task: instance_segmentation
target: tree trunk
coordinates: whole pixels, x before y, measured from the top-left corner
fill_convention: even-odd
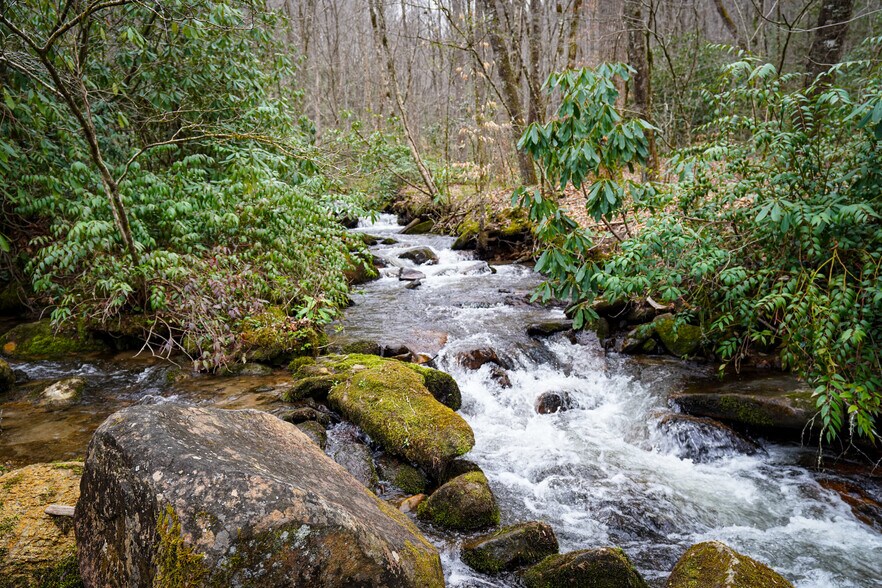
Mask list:
[[[567,69],[573,69],[575,66],[578,48],[577,37],[579,26],[581,19],[581,11],[583,0],[574,0],[572,12],[573,12],[568,37],[568,45],[566,65]]]
[[[397,111],[402,124],[408,146],[429,195],[433,200],[439,199],[440,193],[433,179],[420,154],[409,124],[405,103],[398,84],[393,54],[388,43],[384,9],[381,0],[370,0],[369,6],[372,26],[385,56],[387,72],[392,93]]]
[[[632,67],[636,70],[632,77],[632,92],[634,107],[640,117],[648,121],[652,121],[651,66],[651,59],[648,49],[648,28],[643,19],[641,0],[628,0],[625,4],[624,23],[628,32],[628,59]],[[653,176],[658,168],[656,145],[654,133],[649,129],[647,136],[649,147],[649,157],[648,166]]]
[[[502,97],[510,117],[513,139],[516,146],[526,127],[519,85],[519,81],[508,55],[508,51],[501,35],[500,25],[501,21],[495,0],[478,0],[488,18],[488,36],[503,87]],[[518,150],[517,157],[522,184],[531,185],[536,183],[536,176],[532,160],[526,152]]]
[[[735,42],[736,46],[743,50],[748,50],[747,44],[742,36],[741,36],[737,26],[725,6],[722,0],[714,0],[714,2],[717,12],[726,28],[732,36]]]
[[[844,47],[844,43],[853,9],[853,0],[823,0],[807,60],[807,76],[804,85],[809,86],[832,66],[840,62]]]

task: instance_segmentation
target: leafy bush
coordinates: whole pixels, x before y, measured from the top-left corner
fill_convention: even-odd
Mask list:
[[[739,54],[740,59],[723,69],[721,90],[710,98],[715,120],[702,129],[708,141],[679,153],[673,160],[680,181],[649,187],[649,197],[631,201],[644,227],[618,245],[604,260],[591,261],[587,254],[594,245],[590,235],[576,229],[547,238],[547,255],[554,259],[548,291],[577,300],[576,312],[590,318],[588,304],[599,292],[609,299],[649,296],[677,304],[682,317],[703,323],[723,362],[737,364],[755,347],[779,352],[785,365],[813,381],[821,420],[828,442],[842,430],[874,440],[882,401],[880,349],[882,342],[882,280],[882,87],[878,62],[840,64],[832,72],[852,90],[820,81],[803,90],[800,76],[780,76],[773,66]],[[551,225],[573,226],[557,208],[529,197],[523,199],[536,217]]]
[[[331,214],[346,199],[338,182],[328,171],[328,158],[313,146],[309,122],[300,118],[293,105],[297,94],[284,84],[292,70],[273,39],[277,18],[259,2],[244,0],[173,0],[156,8],[136,1],[112,5],[89,17],[87,31],[63,37],[46,57],[48,66],[40,69],[39,53],[0,23],[0,44],[8,60],[0,63],[3,96],[0,117],[0,195],[4,209],[13,209],[19,220],[0,231],[18,235],[17,244],[31,255],[27,269],[35,290],[53,310],[55,321],[75,320],[110,331],[142,330],[163,341],[163,352],[185,347],[203,367],[213,367],[239,357],[243,343],[240,335],[249,316],[259,315],[269,306],[282,306],[299,328],[327,322],[345,301],[347,252],[342,230]],[[138,255],[123,248],[118,219],[82,124],[48,73],[49,65],[62,72],[61,87],[83,91],[74,103],[91,117],[105,164],[116,181]],[[41,41],[50,37],[57,16],[50,1],[11,6],[5,16]]]

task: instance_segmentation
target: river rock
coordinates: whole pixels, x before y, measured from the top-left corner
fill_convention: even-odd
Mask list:
[[[852,512],[857,519],[879,532],[882,532],[882,488],[878,484],[874,487],[869,484],[865,487],[855,481],[833,478],[822,478],[817,481],[823,488],[838,493],[841,499],[850,507]],[[862,476],[857,479],[862,482],[871,480]]]
[[[379,342],[372,340],[358,340],[345,343],[338,350],[344,354],[349,354],[354,353],[372,355],[382,355],[382,347]]]
[[[237,362],[226,366],[219,375],[238,376],[253,376],[251,377],[270,376],[273,372],[273,368],[267,365],[255,362]]]
[[[404,513],[415,512],[421,503],[427,498],[425,494],[420,493],[409,497],[402,500],[399,506],[399,510]]]
[[[12,369],[6,361],[0,358],[0,393],[7,391],[16,383],[16,376]]]
[[[500,516],[495,497],[484,474],[480,472],[471,472],[459,476],[444,484],[421,503],[417,511],[419,518],[445,528],[463,531],[477,530],[499,524]]]
[[[709,541],[692,546],[680,559],[675,566],[666,584],[667,588],[793,588],[792,584],[769,567],[750,558],[717,541]]]
[[[425,274],[417,270],[409,268],[401,268],[398,277],[399,281],[408,281],[410,282],[422,280],[426,278]]]
[[[313,442],[323,450],[324,450],[327,444],[327,432],[324,426],[315,421],[306,421],[296,425],[298,429],[302,432]]]
[[[707,417],[752,430],[778,432],[791,437],[806,430],[816,413],[811,391],[781,391],[769,390],[765,393],[741,393],[691,392],[673,395],[671,399],[683,412],[694,416]]]
[[[436,264],[439,258],[430,247],[417,247],[408,250],[402,253],[398,257],[402,259],[410,260],[417,265],[430,264]]]
[[[370,489],[375,489],[378,482],[378,477],[370,449],[363,444],[351,442],[334,443],[334,448],[329,452],[331,456],[335,461],[346,469],[352,476],[366,487]]]
[[[529,522],[503,528],[493,533],[477,537],[464,542],[461,551],[462,561],[480,573],[493,574],[508,571],[540,562],[545,558],[558,552],[558,543],[552,528],[544,522]]]
[[[479,465],[470,460],[459,458],[449,462],[438,478],[438,481],[442,484],[464,474],[474,472],[479,472],[483,474],[483,472]]]
[[[557,333],[571,330],[573,326],[573,322],[568,319],[562,319],[558,320],[553,320],[530,324],[526,330],[527,335],[531,337],[547,337]]]
[[[674,315],[667,313],[655,318],[651,324],[655,333],[666,349],[674,356],[682,357],[694,355],[699,349],[702,339],[702,331],[700,327],[682,323],[678,325]]]
[[[439,555],[405,516],[381,501],[325,454],[295,427],[264,411],[212,409],[166,404],[129,407],[110,416],[96,431],[88,450],[75,522],[80,568],[86,586],[150,587],[155,586],[337,586],[444,587]]]
[[[741,435],[726,425],[711,419],[680,414],[670,414],[659,420],[659,429],[675,443],[676,448],[674,452],[678,457],[691,460],[697,463],[707,463],[719,458],[736,454],[753,455],[763,450],[757,443]]]
[[[421,220],[417,218],[412,221],[400,231],[401,234],[408,235],[428,234],[434,229],[434,222],[430,220]]]
[[[381,479],[392,484],[407,494],[421,494],[425,492],[429,484],[428,480],[424,473],[417,468],[398,459],[389,455],[383,455],[376,460],[377,471]]]
[[[453,377],[445,372],[416,364],[408,364],[407,367],[421,375],[423,379],[423,383],[436,400],[453,410],[458,410],[461,406],[461,392],[457,383]]]
[[[53,516],[44,511],[52,504],[75,506],[80,493],[80,480],[83,464],[78,462],[35,464],[0,475],[0,586],[21,587],[51,585],[43,582],[48,578],[55,580],[58,586],[77,586],[78,577],[73,522],[70,518]]]
[[[44,389],[40,394],[40,404],[56,408],[65,408],[77,403],[80,399],[86,384],[84,379],[77,377],[72,377],[57,381]]]
[[[625,554],[620,548],[606,547],[569,552],[565,554],[551,555],[538,564],[528,569],[523,576],[526,588],[556,588],[566,586],[600,588],[648,588],[647,584]],[[704,588],[712,588],[708,583]]]
[[[574,407],[574,403],[568,392],[561,392],[549,391],[541,394],[535,399],[534,408],[538,414],[548,414],[565,411]]]
[[[488,347],[483,347],[460,352],[456,354],[457,362],[464,367],[471,370],[477,370],[485,364],[490,363],[497,365],[503,368],[508,368],[507,362],[501,360],[496,351]]]
[[[490,369],[490,378],[502,388],[507,389],[512,387],[512,385],[508,372],[502,368],[496,365],[492,365]]]
[[[294,424],[299,424],[308,421],[316,421],[325,428],[331,425],[331,415],[325,412],[309,406],[301,406],[289,411],[286,411],[279,415],[282,420]]]
[[[55,332],[49,319],[45,319],[37,322],[18,325],[0,337],[0,346],[3,352],[9,356],[27,359],[54,358],[60,358],[72,354],[84,353],[105,352],[111,350],[106,344],[87,332],[77,333],[70,333],[66,331]]]

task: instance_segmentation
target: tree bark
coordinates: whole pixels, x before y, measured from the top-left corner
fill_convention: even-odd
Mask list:
[[[805,82],[806,87],[810,85],[819,77],[823,75],[830,67],[841,61],[846,36],[853,9],[853,0],[823,0],[814,35],[807,59],[807,69],[808,73]]]
[[[635,72],[632,77],[632,96],[634,107],[640,117],[648,121],[652,121],[651,64],[651,58],[648,48],[648,29],[643,17],[641,0],[627,0],[625,4],[625,12],[624,19],[626,28],[628,32],[628,59]],[[658,167],[656,144],[654,133],[648,129],[647,136],[649,147],[649,157],[648,166],[653,176]]]
[[[495,0],[477,0],[488,17],[488,37],[503,87],[502,97],[510,117],[513,140],[516,145],[524,131],[526,126],[518,77],[508,56],[508,51],[501,35],[501,20]],[[532,160],[529,155],[521,150],[517,150],[518,165],[522,183],[526,185],[536,184],[536,176]]]
[[[568,37],[568,45],[566,65],[567,69],[573,69],[575,66],[578,48],[577,37],[581,16],[581,11],[583,0],[574,0],[572,13],[572,17]]]
[[[726,28],[732,36],[735,42],[736,46],[743,50],[748,50],[747,44],[741,35],[737,26],[723,3],[723,0],[714,0],[714,2],[717,12]]]
[[[386,66],[391,91],[405,135],[408,146],[429,195],[433,200],[438,200],[440,192],[422,158],[410,127],[405,103],[398,84],[393,54],[388,42],[384,8],[381,0],[370,0],[369,6],[370,10],[371,24],[374,30],[386,61]]]

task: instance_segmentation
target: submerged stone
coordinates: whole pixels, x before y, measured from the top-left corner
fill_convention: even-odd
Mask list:
[[[680,414],[670,414],[661,419],[658,426],[676,446],[674,452],[678,457],[692,460],[698,463],[706,463],[722,457],[737,454],[754,455],[763,449],[755,442],[743,436],[724,424],[711,419]]]
[[[471,472],[459,476],[444,484],[421,503],[417,511],[419,518],[445,528],[464,531],[477,530],[499,524],[500,516],[495,497],[484,474],[480,472]]]
[[[47,586],[45,579],[54,578],[59,586],[79,586],[73,525],[73,521],[66,517],[56,517],[45,512],[50,503],[74,507],[80,494],[80,479],[84,464],[76,462],[50,464],[35,464],[0,475],[0,586]]]
[[[81,572],[87,586],[269,586],[292,585],[334,587],[355,586],[442,587],[444,583],[438,553],[403,514],[377,498],[293,426],[261,411],[208,409],[167,404],[132,406],[110,416],[97,430],[89,447],[75,522]]]
[[[528,569],[523,576],[526,588],[557,588],[566,586],[592,588],[648,588],[647,584],[625,554],[620,548],[606,547],[601,548],[581,550],[558,555],[551,555],[538,564]],[[704,588],[712,588],[709,584]]]
[[[679,559],[666,584],[667,588],[793,588],[792,584],[769,567],[750,558],[717,541],[711,541],[694,545]]]
[[[408,250],[400,254],[398,258],[409,260],[418,265],[421,265],[429,263],[433,264],[438,262],[438,257],[433,250],[427,247],[417,247]]]
[[[464,542],[461,551],[462,560],[472,568],[482,573],[493,574],[512,570],[539,562],[545,558],[558,552],[558,542],[551,527],[543,522],[529,522],[503,528],[493,533],[477,537]]]
[[[534,408],[538,414],[549,414],[566,411],[576,406],[568,392],[544,392],[537,397],[534,404]]]
[[[65,331],[55,332],[49,319],[45,319],[37,322],[18,325],[0,337],[0,345],[4,353],[12,357],[29,358],[61,358],[67,354],[105,352],[110,349],[107,345],[86,331],[71,333]]]
[[[361,443],[347,442],[338,443],[330,452],[333,459],[347,470],[352,476],[366,487],[370,489],[375,489],[378,482],[378,477],[370,449]]]

